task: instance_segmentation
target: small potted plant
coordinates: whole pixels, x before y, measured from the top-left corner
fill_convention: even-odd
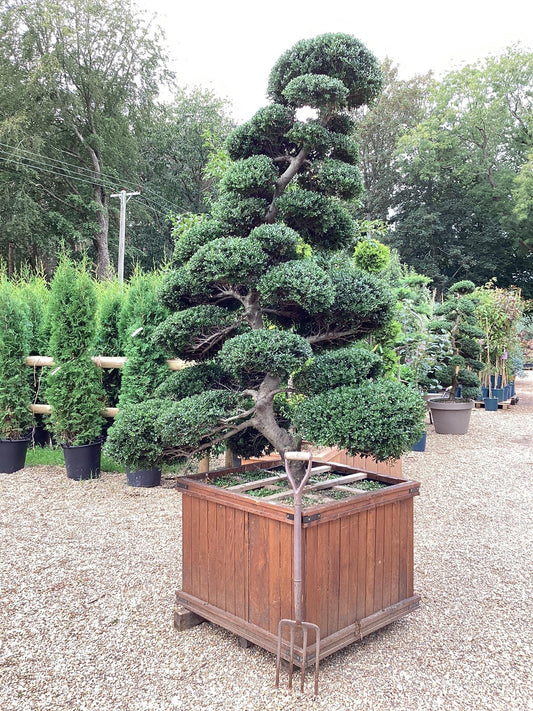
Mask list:
[[[169,374],[165,353],[153,344],[152,333],[168,314],[166,310],[157,298],[157,288],[161,280],[159,272],[145,274],[138,270],[133,276],[120,313],[119,324],[123,352],[127,359],[122,372],[121,388],[118,402],[119,414],[109,431],[106,450],[115,460],[125,464],[128,486],[150,487],[159,485],[161,479],[160,454],[157,444],[159,438],[155,428],[157,413],[154,408],[144,404],[154,397],[155,390]],[[126,436],[127,431],[135,433],[136,444],[131,448]]]
[[[475,397],[480,393],[479,371],[484,367],[480,360],[481,348],[479,341],[485,336],[478,324],[475,309],[475,301],[471,296],[475,289],[473,282],[465,280],[453,284],[448,291],[448,298],[435,309],[435,315],[442,317],[430,324],[430,330],[449,334],[451,343],[452,355],[439,364],[434,370],[434,374],[441,387],[445,388],[444,397],[429,400],[428,405],[430,409],[436,432],[440,434],[466,434]]]
[[[30,409],[31,393],[28,369],[24,362],[29,350],[30,325],[27,309],[14,284],[0,276],[0,472],[11,473],[23,468],[30,438],[28,434],[34,420]]]
[[[84,264],[76,268],[67,258],[63,258],[56,271],[52,282],[49,309],[51,324],[50,351],[55,367],[47,377],[47,399],[52,408],[51,420],[54,435],[63,448],[68,478],[77,480],[90,479],[100,475],[101,435],[104,420],[102,413],[104,394],[99,370],[90,357],[95,331],[96,298],[93,284]]]
[[[126,467],[128,485],[133,486],[149,487],[159,485],[161,478],[161,471],[160,467],[163,457],[163,446],[158,418],[161,413],[160,401],[152,400],[147,400],[140,403],[130,403],[120,409],[108,434],[104,447],[105,454]]]

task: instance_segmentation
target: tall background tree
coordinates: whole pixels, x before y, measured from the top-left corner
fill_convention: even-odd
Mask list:
[[[361,211],[365,219],[386,221],[390,218],[394,196],[398,189],[400,182],[399,168],[397,164],[396,146],[399,139],[427,116],[429,88],[432,82],[432,74],[418,75],[408,80],[400,80],[398,67],[388,57],[381,65],[384,80],[383,91],[372,106],[359,108],[355,113],[357,120],[355,136],[360,145],[361,167],[364,179],[365,191],[362,197]]]
[[[214,180],[206,175],[206,167],[213,156],[223,150],[224,141],[234,127],[227,101],[219,98],[210,91],[196,87],[189,89],[176,88],[171,101],[157,106],[150,123],[146,126],[140,141],[140,151],[142,163],[139,181],[141,196],[128,204],[128,242],[126,246],[126,273],[131,272],[131,266],[136,263],[149,270],[170,258],[173,247],[171,214],[175,217],[187,213],[201,214],[207,211],[215,191]]]
[[[12,262],[17,256],[14,252],[28,252],[38,258],[50,253],[51,244],[63,239],[72,251],[89,245],[94,251],[98,277],[104,278],[111,273],[108,241],[109,221],[109,194],[125,186],[123,181],[138,181],[140,158],[138,135],[151,119],[159,87],[169,79],[160,31],[124,0],[14,0],[2,10],[0,17],[0,143],[2,170],[0,187],[3,249]]]
[[[390,244],[398,249],[402,259],[433,279],[441,290],[457,279],[469,279],[480,285],[496,275],[500,286],[518,284],[529,294],[533,293],[532,256],[527,247],[527,234],[515,211],[516,181],[531,149],[531,116],[533,97],[533,54],[512,47],[504,54],[450,73],[441,82],[434,84],[428,116],[398,141],[400,178],[392,208],[394,213]]]

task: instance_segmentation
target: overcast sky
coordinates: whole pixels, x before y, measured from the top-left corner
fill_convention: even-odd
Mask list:
[[[498,54],[517,41],[526,49],[533,50],[533,2],[529,0],[507,0],[501,3],[478,0],[450,0],[440,3],[423,0],[371,0],[363,3],[352,0],[270,0],[258,3],[248,0],[134,0],[138,6],[156,14],[165,31],[178,82],[182,86],[201,85],[232,101],[234,117],[240,121],[246,120],[267,101],[265,94],[269,72],[278,57],[299,40],[327,32],[344,32],[356,36],[382,61],[387,55],[398,65],[402,79],[432,70],[439,76],[450,70],[493,54]]]

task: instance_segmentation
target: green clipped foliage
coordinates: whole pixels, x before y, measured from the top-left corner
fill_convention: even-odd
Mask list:
[[[379,457],[397,456],[419,437],[424,410],[416,409],[399,385],[382,383],[374,357],[343,351],[369,333],[385,328],[391,320],[393,297],[382,279],[354,267],[347,255],[355,248],[357,230],[349,208],[341,201],[358,199],[361,191],[357,144],[352,137],[354,124],[347,112],[377,96],[382,82],[378,61],[357,39],[343,34],[329,34],[299,43],[279,59],[270,76],[269,93],[275,103],[261,110],[232,133],[225,146],[232,161],[220,183],[220,195],[211,210],[211,217],[181,231],[176,247],[173,266],[159,290],[160,299],[173,313],[156,329],[153,342],[170,355],[197,363],[189,371],[169,376],[157,391],[161,403],[158,424],[165,460],[199,455],[228,441],[239,454],[254,455],[274,449],[281,453],[302,444],[292,421],[300,407],[320,396],[312,389],[325,382],[330,393],[361,392],[361,412],[368,416],[368,408],[376,402],[374,437],[355,431],[367,427],[361,418],[348,422],[351,411],[334,410],[339,424],[330,443],[370,452],[374,446]],[[313,120],[301,121],[295,108],[304,105],[319,108]],[[393,402],[398,414],[389,436],[389,418]],[[303,391],[289,396],[293,375]],[[363,378],[376,377],[376,383],[352,385]],[[325,418],[333,418],[324,404]],[[373,396],[373,386],[382,388]]]
[[[28,369],[24,362],[25,357],[29,355],[32,330],[29,308],[14,285],[0,276],[0,439],[21,439],[26,436],[33,422],[30,406],[32,399]]]
[[[236,193],[225,193],[220,196],[218,201],[213,205],[212,212],[213,217],[218,221],[226,232],[238,236],[247,236],[251,229],[261,224],[268,207],[268,201],[261,197],[241,197]]]
[[[329,196],[336,196],[345,200],[352,200],[360,196],[363,191],[363,182],[362,175],[358,167],[339,160],[326,159],[318,163],[314,172],[305,174],[300,180],[302,187],[309,190],[316,191]]]
[[[279,171],[275,167],[270,158],[264,155],[255,155],[245,159],[239,160],[230,165],[221,182],[220,186],[223,191],[230,192],[236,192],[245,197],[262,197],[269,200],[272,198],[274,190],[274,184],[279,175]]]
[[[421,436],[424,429],[425,403],[419,394],[410,387],[391,380],[382,380],[378,382],[366,382],[353,387],[345,386],[309,397],[300,404],[295,414],[295,424],[301,436],[308,440],[324,446],[339,446],[347,449],[351,455],[370,455],[379,460],[397,458],[411,447]]]
[[[158,420],[163,402],[153,399],[148,399],[141,403],[127,403],[120,409],[109,432],[103,447],[103,454],[118,462],[128,466],[132,469],[139,469],[150,468],[161,464],[163,457],[163,445]]]
[[[287,377],[309,359],[312,355],[312,350],[308,342],[303,338],[293,333],[276,329],[259,329],[237,336],[225,342],[219,354],[219,358],[224,368],[246,386],[250,386],[259,382],[268,374],[275,376]]]
[[[94,349],[94,354],[115,357],[119,357],[123,355],[119,325],[119,320],[124,298],[124,292],[119,282],[106,282],[104,286],[100,288],[98,296],[97,321]],[[121,387],[122,371],[117,368],[102,369],[102,382],[105,392],[106,406],[113,407],[117,405]]]
[[[289,131],[294,121],[294,111],[279,104],[273,104],[259,110],[250,120],[233,131],[226,141],[226,149],[230,157],[234,161],[247,158],[254,155],[264,154],[273,157],[284,151],[287,146],[285,138],[285,134]]]
[[[328,129],[332,132],[345,135],[350,137],[355,131],[356,123],[350,115],[345,113],[337,113],[328,119]]]
[[[204,304],[173,313],[159,326],[155,330],[153,336],[154,343],[161,349],[166,350],[183,359],[209,357],[219,349],[227,333],[235,332],[242,325],[236,313],[215,305]]]
[[[359,147],[356,141],[350,137],[340,133],[330,133],[331,149],[329,156],[332,159],[339,160],[349,164],[356,165],[359,161]]]
[[[334,141],[330,131],[315,120],[311,119],[303,123],[296,123],[287,134],[288,140],[306,150],[311,151],[319,158],[327,157],[332,147]]]
[[[224,236],[225,232],[224,228],[218,221],[210,219],[202,221],[193,225],[186,231],[181,234],[176,242],[174,250],[172,263],[174,267],[179,267],[185,264],[195,253],[200,247],[213,240]]]
[[[379,329],[389,322],[393,312],[394,298],[393,294],[381,279],[374,275],[366,273],[348,265],[341,268],[333,264],[326,270],[335,287],[335,298],[333,304],[315,319],[315,323],[303,322],[298,326],[301,334],[311,336],[316,330],[337,330],[341,331],[351,330],[356,331],[359,335]]]
[[[277,305],[277,311],[290,312],[295,308],[304,310],[308,314],[320,313],[332,305],[335,295],[333,284],[328,274],[312,260],[304,259],[305,260],[288,261],[269,269],[260,281],[257,288],[262,298],[262,302],[266,307]]]
[[[87,355],[92,348],[95,335],[96,325],[95,318],[97,303],[94,284],[84,265],[76,267],[67,258],[63,258],[56,270],[52,283],[49,304],[49,315],[51,331],[49,348],[50,354],[58,364]]]
[[[137,403],[153,396],[155,390],[168,374],[167,355],[164,349],[155,347],[152,337],[158,325],[164,321],[168,313],[157,297],[157,287],[160,281],[160,275],[156,272],[147,274],[136,272],[130,282],[127,294],[122,307],[119,319],[123,354],[127,359],[122,372],[122,381],[118,407],[122,408],[127,403]]]
[[[256,241],[269,258],[269,262],[278,262],[287,259],[291,260],[296,258],[301,239],[298,233],[294,230],[281,223],[265,224],[253,229],[250,234],[250,238]]]
[[[311,106],[316,107],[334,106],[338,108],[346,107],[349,91],[341,80],[326,75],[312,74],[304,74],[292,78],[282,92],[283,97],[289,105],[297,107]]]
[[[180,400],[185,397],[199,394],[207,390],[214,389],[223,385],[227,382],[228,378],[224,370],[220,364],[215,361],[205,361],[177,371],[173,371],[161,384],[157,389],[155,394],[157,398],[167,398],[173,400]]]
[[[383,270],[388,266],[390,259],[390,248],[374,239],[360,241],[357,245],[354,254],[354,262],[357,267],[365,271],[373,273],[377,273]]]
[[[54,359],[56,366],[47,376],[46,391],[47,399],[52,408],[51,423],[56,438],[61,444],[69,446],[89,444],[99,438],[105,421],[101,413],[105,398],[99,370],[90,358],[93,347],[96,327],[96,297],[94,285],[83,264],[76,267],[66,258],[61,261],[52,280],[49,307],[51,332],[50,343],[50,354]]]
[[[219,284],[231,285],[234,289],[255,283],[264,270],[268,260],[267,254],[261,249],[261,244],[252,238],[227,237],[214,240],[198,249],[196,253],[189,261],[186,267],[189,274],[190,284],[190,290],[195,294],[201,294],[214,285]]]
[[[318,355],[306,364],[293,378],[294,388],[298,391],[312,395],[342,386],[352,386],[369,379],[375,379],[383,373],[383,366],[380,356],[362,347],[351,346],[331,351],[327,351]]]
[[[451,285],[448,290],[448,294],[456,294],[462,296],[467,294],[471,294],[475,290],[476,286],[472,281],[468,280],[462,280]]]
[[[313,247],[321,247],[329,249],[340,249],[350,244],[355,232],[355,224],[346,209],[332,199],[313,191],[298,188],[287,192],[280,197],[277,202],[280,218],[290,227],[298,231],[302,238]]]
[[[350,35],[337,33],[328,33],[312,39],[299,41],[279,58],[271,72],[268,85],[268,94],[273,100],[282,104],[290,103],[284,95],[284,91],[291,81],[297,77],[308,74],[323,75],[342,81],[348,92],[345,101],[347,108],[354,108],[370,102],[379,95],[382,87],[382,77],[378,61],[361,42]]]
[[[178,310],[187,307],[191,302],[192,298],[191,293],[193,285],[191,281],[190,274],[185,267],[180,267],[165,274],[161,282],[157,288],[157,295],[163,305],[170,310]]]
[[[222,419],[229,414],[238,417],[239,407],[239,399],[234,393],[218,390],[204,392],[176,401],[165,399],[151,399],[142,404],[127,404],[120,412],[104,446],[105,454],[133,468],[151,467],[165,462],[181,461],[193,450],[200,450],[212,431],[220,425],[223,431]]]
[[[54,434],[58,442],[67,446],[72,446],[89,444],[99,439],[105,422],[101,412],[104,404],[104,394],[99,369],[91,360],[78,358],[62,364],[51,372],[47,379],[47,399],[52,408],[51,421]]]
[[[170,458],[179,458],[192,451],[197,450],[205,443],[209,443],[212,431],[220,427],[224,430],[223,421],[226,417],[238,417],[240,398],[233,393],[221,390],[212,390],[188,397],[176,402],[167,403],[161,406],[161,412],[158,418],[158,425],[161,438]]]

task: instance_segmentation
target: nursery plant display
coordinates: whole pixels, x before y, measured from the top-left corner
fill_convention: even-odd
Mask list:
[[[525,304],[518,290],[497,288],[492,281],[484,286],[477,288],[475,292],[476,302],[476,313],[484,333],[482,344],[484,368],[481,374],[484,400],[508,400],[514,393],[514,372],[516,361],[521,362],[520,344],[518,334],[518,326],[523,315]],[[492,408],[498,409],[496,404]]]
[[[76,267],[68,258],[63,258],[56,271],[52,282],[49,307],[51,333],[49,350],[55,364],[54,369],[47,376],[47,399],[52,408],[51,421],[56,440],[63,446],[67,475],[73,479],[86,479],[98,476],[100,469],[101,435],[104,420],[102,413],[104,394],[99,370],[91,359],[95,329],[96,297],[92,280],[83,263]]]
[[[300,451],[302,439],[382,459],[397,458],[422,436],[425,405],[417,391],[380,375],[380,361],[370,352],[365,337],[390,321],[394,297],[380,276],[359,270],[352,261],[358,231],[343,202],[360,196],[362,184],[350,110],[374,99],[382,87],[378,62],[362,43],[346,34],[328,34],[298,43],[278,60],[270,76],[268,92],[272,102],[231,134],[226,147],[232,160],[221,182],[219,199],[214,203],[210,217],[193,224],[177,241],[171,270],[161,286],[160,297],[172,313],[156,330],[153,341],[169,355],[196,363],[168,377],[153,405],[161,457],[170,462],[229,445],[235,454],[244,457],[276,451],[282,461],[286,452]],[[201,497],[216,497],[220,505],[236,497],[206,484],[209,495],[181,479],[186,492],[183,501],[183,524],[195,541],[203,537],[196,527],[205,525],[209,551],[219,551],[217,560],[184,555],[184,581],[211,574],[218,567],[235,570],[223,557],[235,555],[224,548],[234,535],[216,535],[217,506],[195,506]],[[255,533],[269,529],[269,523],[248,517],[242,494],[229,517],[245,526],[249,543],[241,565],[255,586],[263,564],[265,539]],[[221,611],[222,595],[202,601],[190,588],[179,593],[191,610],[226,623],[235,612]],[[365,617],[377,613],[382,625],[407,611],[418,602],[409,584],[407,598],[375,602],[379,609],[364,612]],[[258,625],[242,609],[241,634],[248,637]],[[307,465],[294,458],[289,465],[296,483],[302,480]],[[276,621],[271,619],[259,643],[269,647]],[[408,510],[418,487],[408,485],[405,521],[411,520]],[[299,108],[311,107],[313,118],[299,119]],[[131,434],[131,444],[121,445],[133,449],[136,433]],[[413,539],[406,535],[404,544],[409,548]],[[334,648],[325,642],[324,655]],[[345,503],[347,516],[354,512]],[[350,635],[341,633],[344,644]]]
[[[29,352],[30,345],[31,327],[29,311],[16,286],[0,274],[0,472],[11,473],[23,468],[30,437],[30,429],[34,420],[30,409],[31,401],[31,390],[28,370],[23,361]]]
[[[156,286],[161,282],[159,271],[147,274],[137,270],[130,281],[129,288],[120,312],[119,323],[123,352],[127,359],[123,369],[119,399],[119,412],[108,434],[104,449],[109,456],[126,465],[127,482],[133,486],[149,487],[159,485],[161,477],[161,453],[157,428],[157,411],[150,399],[169,371],[164,354],[153,343],[151,338],[156,327],[168,313],[156,297]],[[133,432],[136,436],[132,442]]]
[[[485,334],[479,326],[476,311],[476,299],[472,296],[476,286],[471,281],[465,280],[456,283],[450,287],[446,300],[435,308],[435,315],[442,317],[430,324],[431,330],[450,334],[452,356],[437,365],[434,372],[440,386],[446,389],[443,398],[429,400],[428,405],[431,410],[436,432],[440,434],[463,434],[467,432],[474,400],[480,393],[480,382],[478,374],[484,367],[480,359],[481,351],[480,341]]]

